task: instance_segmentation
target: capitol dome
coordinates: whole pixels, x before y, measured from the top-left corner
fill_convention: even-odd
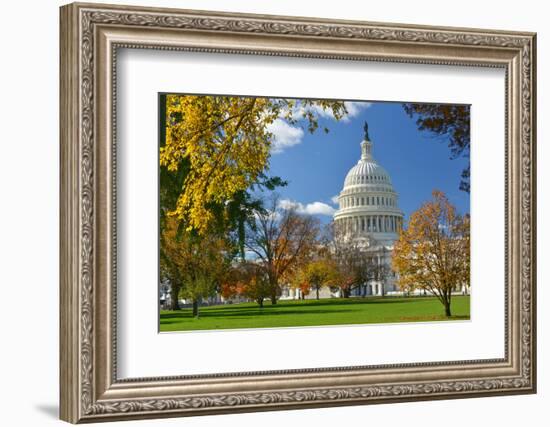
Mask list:
[[[376,162],[372,155],[373,145],[366,133],[365,138],[361,143],[361,157],[355,166],[350,169],[345,179],[343,188],[338,197],[339,208],[334,215],[334,219],[337,229],[351,237],[369,237],[386,244],[391,245],[397,238],[397,232],[402,225],[403,215],[398,206],[398,196],[393,187],[390,176],[386,170]]]
[[[373,144],[369,141],[363,141],[361,144],[363,155],[357,164],[353,167],[349,171],[344,182],[344,188],[350,187],[354,185],[373,183],[383,184],[391,186],[391,181],[389,176],[385,169],[375,162],[369,152]]]

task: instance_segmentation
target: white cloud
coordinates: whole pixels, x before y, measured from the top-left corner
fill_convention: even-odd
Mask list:
[[[345,116],[342,120],[347,122],[352,118],[356,117],[357,116],[364,110],[372,106],[372,103],[368,102],[362,102],[346,101],[344,103],[348,112],[347,116]]]
[[[304,135],[304,130],[298,126],[293,126],[283,119],[278,118],[267,126],[267,131],[274,135],[274,139],[272,147],[272,154],[281,153],[286,149],[302,142]],[[366,102],[344,101],[348,114],[341,119],[344,122],[348,122],[353,118],[357,116],[365,109],[370,107],[372,103]],[[335,120],[332,110],[329,108],[325,109],[318,105],[304,107],[315,113],[318,117],[322,118]],[[292,111],[292,117],[301,121],[304,110],[303,105],[298,104]]]
[[[268,133],[269,131],[274,135],[274,139],[272,147],[272,152],[273,154],[282,152],[287,148],[301,143],[304,135],[304,131],[301,128],[292,126],[282,119],[277,119],[267,126]]]
[[[283,209],[295,209],[299,214],[316,215],[321,215],[332,216],[337,210],[325,203],[316,201],[305,205],[301,203],[287,199],[279,200],[279,207]]]
[[[316,104],[311,107],[310,107],[312,111],[318,115],[318,116],[323,118],[334,119],[334,117],[332,109],[328,108],[325,109],[321,106]]]
[[[254,212],[253,215],[257,221],[261,218],[276,221],[280,220],[282,216],[280,212],[276,211],[266,210],[266,213],[261,215],[257,212]]]
[[[318,117],[328,119],[335,119],[332,109],[328,108],[325,109],[321,106],[316,104],[311,106],[304,107],[299,104],[295,108],[292,115],[296,118],[301,118],[304,111],[306,109],[315,113]],[[344,104],[348,112],[341,120],[345,122],[349,122],[352,118],[356,117],[364,110],[374,105],[370,102],[345,101]]]
[[[338,203],[338,199],[339,195],[334,195],[336,196],[331,197],[331,200],[333,204],[337,205]]]
[[[313,214],[332,216],[336,211],[334,208],[322,202],[315,202],[308,204],[305,206],[304,213],[315,215]]]

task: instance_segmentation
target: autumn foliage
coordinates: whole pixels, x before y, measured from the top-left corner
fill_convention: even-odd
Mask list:
[[[225,96],[166,95],[166,142],[160,149],[160,166],[174,173],[185,164],[187,171],[175,208],[169,213],[186,223],[187,228],[195,230],[201,234],[207,230],[215,216],[209,206],[231,201],[236,194],[248,189],[259,181],[266,169],[274,136],[269,130],[269,126],[277,119],[283,119],[291,125],[305,119],[309,131],[314,132],[318,126],[316,111],[328,109],[336,119],[342,118],[347,112],[344,102],[323,100],[304,100]]]
[[[265,272],[259,264],[247,261],[243,261],[231,267],[225,277],[222,283],[220,292],[223,298],[228,299],[239,297],[243,297],[257,302],[262,308],[264,299],[269,295],[269,284]]]
[[[395,245],[392,259],[393,267],[399,276],[398,282],[403,290],[421,289],[431,292],[440,300],[444,307],[446,316],[451,316],[451,306],[452,292],[464,285],[468,285],[470,278],[470,220],[469,215],[461,216],[441,191],[434,190],[432,194],[433,199],[425,203],[411,215],[407,228],[402,229],[399,234],[399,238]]]
[[[257,263],[264,272],[268,282],[269,294],[272,304],[275,304],[281,292],[281,283],[291,281],[298,269],[310,259],[318,243],[319,225],[319,220],[311,216],[298,214],[294,209],[282,209],[278,204],[278,198],[273,198],[267,209],[258,210],[248,223],[246,240],[245,245],[248,251],[257,259]]]
[[[316,294],[316,299],[319,299],[319,293],[322,287],[327,286],[334,286],[341,281],[337,264],[331,259],[326,257],[322,257],[307,263],[296,273],[294,281],[295,285],[293,286],[300,288],[300,289],[304,295],[308,295],[312,289]]]
[[[281,214],[282,220],[268,224],[269,213],[253,193],[258,190],[272,191],[277,187],[287,184],[280,178],[267,176],[270,154],[275,138],[269,127],[278,119],[292,125],[303,125],[311,133],[319,127],[318,118],[320,114],[330,114],[338,121],[348,113],[344,101],[227,96],[163,95],[160,110],[162,120],[159,158],[160,168],[160,182],[161,274],[171,285],[172,308],[177,309],[178,298],[191,299],[197,315],[199,301],[219,291],[226,298],[237,295],[263,303],[263,299],[268,295],[274,304],[280,293],[279,282],[295,268],[314,236],[315,222],[286,211]],[[251,251],[262,254],[255,263],[245,262],[245,239]],[[257,220],[263,214],[265,221]]]
[[[205,235],[200,237],[187,231],[179,232],[178,224],[175,218],[168,218],[161,234],[160,245],[160,258],[161,276],[170,280],[173,292],[172,297],[173,304],[177,305],[177,300],[180,296],[189,299],[193,302],[193,314],[198,317],[198,307],[202,298],[211,295],[215,292],[217,283],[223,278],[229,265],[228,253],[230,248],[226,240],[214,234]]]

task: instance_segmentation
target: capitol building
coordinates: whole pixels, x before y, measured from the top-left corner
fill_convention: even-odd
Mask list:
[[[403,214],[398,207],[398,196],[392,185],[390,177],[386,170],[375,161],[372,155],[372,141],[364,140],[361,144],[361,157],[356,165],[351,168],[345,179],[343,188],[338,197],[339,208],[334,217],[335,226],[341,232],[354,239],[364,239],[378,242],[382,244],[391,246],[396,239],[398,230],[402,226]]]
[[[385,267],[386,274],[384,280],[372,281],[355,291],[355,295],[382,295],[397,291],[394,275],[391,271],[391,256],[394,244],[398,237],[398,232],[403,224],[403,213],[398,206],[398,195],[394,189],[389,174],[373,157],[373,144],[370,140],[367,126],[365,126],[365,137],[361,144],[361,156],[357,163],[348,172],[345,179],[343,188],[338,197],[339,208],[334,215],[334,224],[337,238],[341,239],[344,243],[357,245],[365,257],[370,259],[380,266]]]
[[[350,169],[345,178],[342,189],[338,196],[338,209],[335,213],[333,219],[335,246],[354,246],[361,259],[356,262],[368,262],[380,272],[377,276],[352,290],[350,296],[365,296],[376,295],[380,296],[400,293],[396,281],[396,277],[391,268],[391,258],[395,241],[398,239],[398,233],[403,224],[403,214],[398,205],[398,195],[393,187],[389,173],[373,157],[373,143],[368,136],[368,126],[365,122],[365,133],[363,141],[360,143],[361,155],[357,163]],[[284,287],[281,299],[315,298],[314,292],[302,297],[300,290]],[[341,291],[324,287],[319,294],[321,298],[339,297]]]

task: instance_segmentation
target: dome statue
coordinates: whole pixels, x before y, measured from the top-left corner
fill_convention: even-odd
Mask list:
[[[370,140],[368,132],[368,123],[366,120],[364,123],[364,128],[363,126],[364,132],[364,139],[365,141],[369,141]]]

